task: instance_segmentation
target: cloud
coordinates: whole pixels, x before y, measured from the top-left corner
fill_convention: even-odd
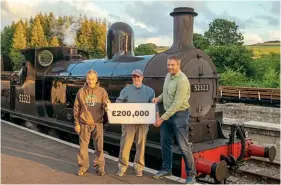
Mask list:
[[[198,1],[163,1],[162,0],[160,4],[159,1],[149,2],[136,1],[128,4],[124,9],[124,14],[128,15],[132,19],[136,20],[141,26],[137,26],[137,24],[132,24],[133,30],[134,28],[136,38],[140,38],[137,40],[147,41],[141,38],[160,38],[162,39],[155,39],[156,44],[163,45],[171,45],[173,38],[173,19],[170,15],[174,8],[179,7],[192,7],[199,14],[194,20],[194,31],[201,33],[204,33],[204,30],[207,30],[210,22],[216,15],[208,8],[206,3]]]
[[[243,34],[244,38],[244,45],[249,45],[258,43],[262,43],[264,42],[263,38],[259,35],[254,33],[245,33]]]
[[[264,20],[262,21],[268,22],[266,23],[270,26],[275,26],[280,24],[280,19],[279,14],[277,18],[277,16],[265,15],[259,15],[254,18],[256,22],[260,23],[259,22],[259,20]]]
[[[279,40],[280,42],[280,30],[269,30],[268,32],[268,36],[270,41],[275,40]]]
[[[279,16],[280,14],[280,1],[272,1],[274,2],[270,2],[272,3],[272,7],[270,11],[272,13]]]
[[[6,1],[1,1],[1,29],[3,29],[3,27],[12,23],[12,21],[16,21],[24,17],[22,16],[25,15],[27,16],[25,17],[29,17],[31,16],[32,6],[26,3],[22,4],[16,1],[10,1],[4,0]]]
[[[120,16],[109,13],[109,16],[114,20],[120,20],[122,18]]]
[[[280,38],[275,30],[279,29],[280,22],[280,2],[276,1],[267,3],[268,6],[262,8],[266,10],[255,12],[259,10],[249,6],[249,11],[253,11],[250,17],[240,16],[239,11],[239,6],[244,6],[243,2],[236,6],[237,14],[228,14],[232,12],[225,12],[217,14],[218,9],[223,10],[227,3],[215,5],[210,1],[154,1],[150,2],[146,1],[129,1],[117,3],[93,1],[84,0],[82,1],[53,1],[31,0],[15,0],[11,1],[5,0],[1,2],[1,30],[6,25],[10,25],[12,21],[16,21],[22,18],[28,18],[33,17],[39,12],[45,13],[54,12],[55,16],[63,15],[86,16],[89,18],[95,18],[97,17],[102,19],[106,18],[110,23],[120,21],[128,23],[133,29],[135,34],[136,44],[152,42],[158,45],[171,45],[173,41],[173,18],[169,14],[177,7],[192,7],[198,14],[194,20],[194,32],[203,34],[209,29],[209,25],[215,18],[222,18],[234,21],[239,27],[239,31],[244,30],[245,43],[258,42],[269,39]],[[114,3],[114,8],[110,7]],[[269,33],[268,29],[273,30]]]
[[[32,16],[34,17],[38,12],[46,13],[53,12],[55,16],[63,15],[68,15],[77,16],[81,15],[86,16],[89,18],[101,18],[101,19],[105,18],[109,20],[114,19],[109,16],[113,14],[111,14],[107,11],[102,9],[93,2],[89,1],[47,1],[29,0],[21,1],[17,0],[13,1],[3,0],[5,1],[1,1],[1,21],[2,19],[1,28],[2,30],[4,26],[11,24],[12,20],[16,21],[22,18],[29,18]]]
[[[137,20],[140,24],[145,25],[146,29],[142,30],[141,29],[139,34],[137,33],[140,37],[145,36],[151,37],[155,36],[166,35],[172,32],[172,19],[169,15],[167,4],[166,2],[158,3],[160,2],[150,2],[152,3],[144,2],[132,2],[132,3],[126,6],[125,11],[124,13],[135,20]],[[170,21],[166,21],[169,20],[170,18]]]
[[[145,43],[157,43],[158,46],[171,46],[173,42],[173,38],[171,37],[163,36],[165,37],[156,37],[136,38],[135,42],[136,46]]]
[[[247,24],[246,26],[246,23],[250,24],[248,23],[252,24],[251,23],[250,21],[245,21],[238,18],[239,17],[229,15],[227,12],[226,12],[222,13],[223,14],[217,16],[216,18],[221,18],[226,19],[228,20],[236,23],[236,25],[238,25],[240,29],[242,29],[246,28]]]

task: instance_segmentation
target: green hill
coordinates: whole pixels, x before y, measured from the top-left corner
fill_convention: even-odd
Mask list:
[[[158,54],[159,53],[167,50],[167,48],[168,50],[170,46],[156,46],[156,50]]]
[[[246,46],[249,49],[253,50],[254,53],[254,57],[257,58],[264,54],[276,53],[280,53],[280,41],[266,41],[268,42],[254,44]]]

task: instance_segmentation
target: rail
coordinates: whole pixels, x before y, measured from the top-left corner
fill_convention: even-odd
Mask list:
[[[238,169],[237,174],[238,172],[241,176],[249,178],[256,179],[256,183],[257,182],[280,184],[280,163],[278,162],[271,162],[263,160],[263,159],[252,158],[248,160],[247,159],[246,165]]]

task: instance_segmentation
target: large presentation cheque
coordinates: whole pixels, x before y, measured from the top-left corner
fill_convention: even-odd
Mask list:
[[[109,103],[107,107],[108,109],[107,113],[109,122],[111,124],[151,124],[155,123],[156,119],[156,105],[152,103]]]

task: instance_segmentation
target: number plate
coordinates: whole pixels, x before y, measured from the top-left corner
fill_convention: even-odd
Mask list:
[[[192,92],[205,92],[209,91],[209,84],[194,84],[190,86],[192,87],[191,88]]]
[[[156,105],[152,103],[108,103],[107,110],[108,119],[110,124],[151,124],[155,123],[156,119]]]

